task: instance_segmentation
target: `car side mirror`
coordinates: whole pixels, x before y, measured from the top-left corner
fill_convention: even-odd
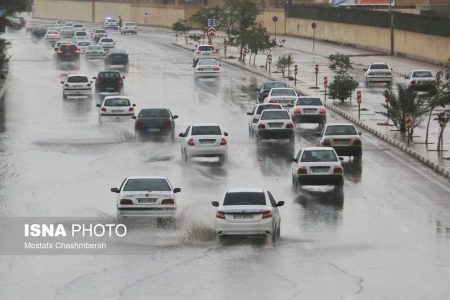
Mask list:
[[[174,115],[173,118],[173,119],[177,119],[178,117],[178,115]]]
[[[250,116],[253,115],[253,114],[254,113],[250,112],[245,113]]]
[[[111,192],[115,193],[119,193],[119,189],[117,188],[111,188]]]
[[[92,84],[94,82],[92,81],[88,82]]]
[[[287,161],[292,162],[297,162],[297,159],[295,158],[291,158]]]
[[[224,132],[224,136],[228,136],[228,133],[226,132]]]
[[[132,119],[137,119],[137,117],[136,116],[132,116]]]
[[[59,82],[62,84],[64,84],[64,81]]]
[[[181,192],[181,188],[174,188],[173,193],[177,193]]]
[[[185,137],[184,133],[180,133],[179,136],[180,137]]]
[[[258,119],[257,118],[253,118],[253,123],[257,123],[258,121]]]
[[[133,107],[136,107],[136,104],[132,104]]]
[[[393,68],[390,68],[391,71],[393,71]]]
[[[316,136],[318,137],[322,137],[322,133],[317,133]]]
[[[92,79],[96,79],[96,77],[92,77]]]
[[[219,206],[219,202],[217,201],[212,201],[211,204],[212,206],[217,207]]]
[[[364,72],[365,71],[369,70],[367,68],[363,68]]]
[[[358,132],[359,135],[362,135],[362,132]]]
[[[261,90],[257,88],[253,89],[258,92]]]
[[[100,104],[96,104],[96,107],[100,108],[102,106]]]
[[[277,207],[280,207],[284,205],[284,201],[278,201],[277,203]]]
[[[122,79],[125,79],[125,76],[122,76]]]
[[[286,106],[292,108],[293,106],[293,104],[291,103]]]
[[[196,51],[194,50],[196,49],[191,49],[192,52]]]
[[[343,159],[345,158],[340,156],[339,159],[341,161],[345,160]]]

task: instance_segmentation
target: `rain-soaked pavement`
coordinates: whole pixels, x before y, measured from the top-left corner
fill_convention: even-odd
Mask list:
[[[157,232],[157,242],[150,245],[140,240],[125,246],[132,254],[135,247],[146,247],[147,255],[0,256],[0,299],[448,299],[450,295],[450,187],[448,182],[396,149],[363,132],[364,155],[361,165],[345,161],[344,203],[338,203],[326,189],[314,188],[295,195],[291,188],[289,154],[282,146],[269,143],[259,150],[248,136],[246,112],[254,105],[254,89],[262,79],[225,65],[222,78],[215,80],[195,80],[191,68],[191,53],[171,46],[172,39],[160,30],[134,36],[117,36],[118,45],[130,51],[131,66],[125,80],[125,93],[140,107],[167,107],[180,116],[177,122],[177,132],[181,132],[192,122],[218,122],[229,134],[229,161],[220,167],[209,161],[182,163],[179,142],[136,142],[131,123],[99,127],[95,100],[63,100],[59,81],[63,75],[74,71],[57,69],[50,48],[44,43],[33,43],[25,33],[8,34],[12,44],[11,71],[4,100],[0,102],[0,217],[92,217],[100,222],[115,218],[115,196],[108,190],[129,175],[166,175],[175,186],[183,188],[178,197],[180,215],[177,229],[163,229],[148,225],[148,230]],[[258,240],[234,240],[221,244],[214,237],[214,210],[209,201],[220,199],[228,187],[264,187],[272,191],[276,199],[285,201],[286,205],[280,209],[282,218],[281,241],[275,245]],[[298,128],[296,148],[313,145],[317,129],[313,127]],[[80,71],[93,77],[104,64],[82,62]],[[341,121],[334,114],[329,121]]]

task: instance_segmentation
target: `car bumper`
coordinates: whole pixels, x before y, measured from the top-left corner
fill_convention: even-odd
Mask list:
[[[339,156],[350,156],[361,155],[362,151],[362,147],[360,146],[333,146],[333,147],[338,155]]]
[[[366,81],[371,82],[392,82],[393,78],[392,76],[367,76],[365,79]]]
[[[222,219],[216,219],[215,231],[217,235],[262,235],[266,236],[271,234],[273,230],[272,219],[268,218],[264,219],[257,223],[232,223]]]
[[[192,148],[186,148],[186,152],[189,157],[213,157],[222,156],[227,154],[227,148],[224,146],[204,147],[195,147],[189,146]]]
[[[339,174],[325,174],[321,175],[297,175],[297,182],[304,185],[339,185],[343,183],[343,176]]]
[[[92,94],[92,90],[90,89],[64,89],[63,92],[64,95],[67,96],[91,96]]]
[[[146,217],[150,218],[163,217],[176,217],[176,207],[131,207],[133,208],[128,207],[124,207],[118,206],[117,209],[117,217]]]
[[[220,71],[195,71],[195,75],[198,77],[215,77],[220,76]]]
[[[100,114],[99,119],[103,122],[104,122],[111,121],[109,122],[124,121],[133,120],[132,117],[135,114]]]
[[[173,131],[173,129],[168,129],[152,128],[148,128],[146,129],[135,129],[135,132],[140,135],[145,136],[166,136],[172,133]]]
[[[122,29],[123,34],[124,33],[128,33],[133,32],[133,33],[137,32],[137,29],[135,28],[125,28],[127,29]]]
[[[292,129],[266,129],[262,130],[258,130],[256,134],[259,138],[264,139],[289,139],[293,137],[294,135],[294,130]]]
[[[104,57],[104,55],[100,54],[91,54],[85,53],[85,57],[88,59],[103,59]]]
[[[324,115],[310,115],[305,114],[301,115],[294,115],[292,118],[294,123],[326,123],[326,116]]]

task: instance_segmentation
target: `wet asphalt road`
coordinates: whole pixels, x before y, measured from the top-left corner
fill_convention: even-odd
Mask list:
[[[129,175],[166,175],[175,186],[183,188],[178,197],[180,218],[178,230],[148,228],[157,232],[159,242],[147,245],[148,255],[84,256],[0,256],[0,299],[313,299],[448,299],[450,292],[450,185],[431,171],[394,148],[363,131],[364,152],[362,166],[345,161],[344,203],[340,206],[325,188],[313,188],[296,195],[291,189],[289,157],[293,156],[278,144],[269,143],[259,150],[248,136],[246,112],[254,105],[254,89],[262,79],[227,66],[219,80],[195,80],[191,69],[192,53],[170,46],[172,39],[160,30],[136,36],[117,36],[119,46],[129,50],[131,65],[125,80],[125,93],[140,107],[167,107],[180,116],[177,122],[177,132],[181,132],[192,122],[218,122],[229,134],[229,161],[220,167],[212,161],[199,161],[186,164],[181,161],[179,142],[135,142],[132,123],[99,127],[96,100],[62,100],[61,78],[74,70],[59,69],[53,61],[51,49],[44,43],[33,43],[25,33],[8,34],[12,44],[11,71],[5,98],[0,104],[0,215],[28,217],[94,217],[101,221],[115,218],[115,196],[108,191]],[[264,187],[272,191],[276,199],[285,201],[286,205],[280,209],[282,218],[281,241],[276,245],[247,239],[221,244],[214,239],[214,210],[209,201],[220,199],[227,187]],[[296,149],[314,144],[317,130],[313,125],[297,129]],[[103,62],[89,63],[83,60],[79,71],[93,77],[103,66]],[[129,244],[130,252],[143,244]],[[339,117],[332,115],[329,121],[341,121]]]

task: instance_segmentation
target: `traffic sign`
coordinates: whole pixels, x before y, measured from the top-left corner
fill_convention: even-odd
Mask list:
[[[327,77],[324,77],[324,87],[327,88],[328,86],[328,81]]]
[[[272,20],[273,22],[277,22],[278,21],[278,17],[277,16],[273,16]]]
[[[294,73],[297,74],[298,74],[298,67],[297,63],[294,67]]]
[[[318,25],[314,22],[312,22],[311,26],[314,30],[317,26]]]
[[[413,118],[411,113],[405,113],[405,125],[406,129],[411,129],[413,124]]]
[[[268,63],[271,64],[272,64],[272,55],[270,55],[272,54],[268,55]]]
[[[212,18],[210,19],[208,19],[207,22],[209,24],[207,24],[209,27],[216,26],[216,19]]]
[[[361,91],[357,91],[357,103],[362,103],[362,95]]]
[[[318,74],[319,70],[319,66],[317,63],[315,66],[315,73]]]
[[[216,32],[215,28],[213,27],[209,27],[207,34],[211,37],[211,36],[215,36]]]

